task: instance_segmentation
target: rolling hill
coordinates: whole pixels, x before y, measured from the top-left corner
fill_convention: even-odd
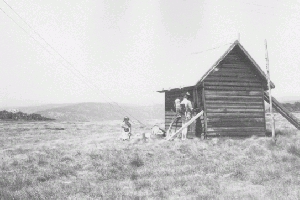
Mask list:
[[[92,102],[85,102],[87,103],[63,104],[50,104],[38,106],[24,107],[20,107],[16,108],[22,112],[39,114],[45,117],[54,119],[62,121],[83,121],[106,120],[117,120],[121,119],[125,116],[129,116],[130,119],[132,116],[142,121],[148,119],[164,119],[164,104],[157,104],[149,106],[140,106],[134,105],[120,104],[121,108],[115,104],[102,103]]]

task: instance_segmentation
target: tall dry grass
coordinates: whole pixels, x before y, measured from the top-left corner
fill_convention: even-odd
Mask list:
[[[0,129],[0,199],[147,199],[300,199],[300,143],[299,132],[285,123],[283,119],[278,118],[277,129],[277,141],[275,145],[269,138],[216,138],[203,141],[196,139],[190,139],[185,141],[177,140],[163,142],[159,137],[148,141],[143,140],[141,133],[150,131],[152,121],[147,127],[133,126],[134,134],[132,140],[123,142],[117,139],[119,135],[119,121],[106,122],[58,123],[54,122],[46,123],[2,123],[2,129]]]

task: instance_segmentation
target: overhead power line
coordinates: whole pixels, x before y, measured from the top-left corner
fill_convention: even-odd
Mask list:
[[[245,2],[240,1],[242,2],[240,3],[249,4],[247,5],[252,5],[261,7],[270,8],[274,9],[276,7],[270,6],[269,6],[257,4]]]
[[[45,50],[51,55],[54,56],[50,51],[46,48],[37,40],[29,33],[21,26],[10,16],[0,7],[0,10],[9,18],[20,28],[26,33],[34,40]],[[82,81],[80,77],[72,71],[69,69],[67,70],[70,70],[72,74],[73,74]],[[63,63],[62,63],[67,69],[69,67],[67,66]]]
[[[81,78],[86,78],[81,72],[74,67],[72,63],[71,63],[67,60],[54,48],[45,40],[42,36],[19,15],[5,0],[3,0],[6,4],[30,29],[32,29],[35,34],[39,37],[55,52],[67,63],[76,71],[82,76],[80,77],[70,69],[63,63],[63,67],[64,66],[69,70],[78,78],[85,83],[88,87],[92,89],[89,84],[89,83],[85,81],[86,80]],[[109,96],[105,95],[103,91],[96,86],[97,85],[92,84],[95,88],[99,90],[104,96],[117,105],[120,109],[131,117],[139,122],[140,124],[145,125],[141,121],[136,118],[129,113],[117,103],[112,100]],[[51,52],[47,49],[37,40],[21,26],[11,17],[5,13],[3,9],[0,8],[1,10],[23,30],[33,39],[37,42],[39,43],[39,45],[49,53],[54,56]],[[226,45],[233,44],[231,43],[226,43],[226,44],[216,47],[212,48],[199,52],[191,53],[193,54],[197,54],[202,53],[216,49]],[[114,105],[107,101],[107,103],[109,103],[114,109]],[[119,112],[118,109],[117,112]]]
[[[300,8],[298,5],[293,5],[293,10],[290,6],[288,9],[285,4],[281,4],[281,6],[279,7],[267,5],[264,5],[255,3],[251,3],[242,1],[238,1],[237,3],[247,4],[248,5],[252,5],[251,9],[252,8],[259,8],[264,7],[261,9],[246,10],[244,11],[249,11],[249,12],[261,14],[265,15],[276,16],[278,17],[278,11],[286,11],[288,12],[295,11]],[[262,11],[271,11],[275,12],[276,11],[276,14],[265,12]],[[263,10],[262,10],[263,8],[268,8]],[[300,18],[296,17],[293,17],[299,19],[300,19]],[[257,7],[252,7],[255,6]],[[281,1],[280,3],[282,3]],[[275,10],[276,8],[277,10]]]
[[[9,18],[20,28],[26,33],[34,40],[43,48],[49,53],[51,54],[51,52],[47,49],[34,38],[31,34],[26,31],[26,29],[25,29],[21,26],[10,16],[0,7],[0,10]]]
[[[28,23],[21,16],[4,0],[2,1],[33,31],[38,37],[44,41],[46,45],[52,49],[59,57],[65,61],[68,65],[66,65],[62,62],[64,67],[66,67],[73,74],[82,81],[90,88],[91,88],[90,84],[84,79],[87,79],[86,78],[79,70],[74,67],[72,63],[71,63],[67,60],[54,48]],[[50,54],[54,56],[50,51],[35,38],[25,29],[21,26],[10,16],[1,8],[0,8],[3,13],[9,18],[27,34],[34,40],[44,49]],[[105,95],[103,91],[97,86],[95,84],[91,84],[93,86],[100,91],[103,95],[103,96],[107,98],[116,105],[124,112],[142,124],[139,120],[134,117],[123,108],[117,103],[112,100],[109,96]],[[220,48],[227,45],[231,44],[233,43],[226,43],[226,44],[212,48],[197,52],[191,53],[192,55],[199,54],[216,49]],[[242,2],[240,2],[245,4],[257,6],[269,8],[276,8],[274,7],[251,3]],[[246,10],[248,11],[260,14],[271,15],[276,16],[276,15],[268,13],[261,12],[257,12],[257,10]],[[69,67],[70,67],[77,72],[80,76],[73,72]],[[110,103],[107,101],[114,109],[116,107]],[[81,76],[82,78],[79,77]]]
[[[71,63],[67,60],[55,49],[40,35],[36,30],[35,32],[35,29],[26,22],[27,21],[23,19],[5,0],[3,0],[8,7],[25,23],[30,29],[32,29],[35,34],[39,36],[38,37],[42,39],[51,49],[55,52],[66,62],[76,71],[83,76],[80,72],[79,70],[78,70],[74,67],[73,67]],[[25,31],[28,34],[33,38],[29,33]],[[17,25],[20,27],[24,30],[21,26]],[[36,41],[38,42],[37,39]],[[48,52],[50,53],[49,50]],[[52,53],[51,55],[53,55]]]
[[[83,79],[82,78],[87,78],[81,73],[81,72],[74,67],[72,63],[71,63],[67,60],[54,48],[34,29],[10,6],[7,2],[3,0],[6,4],[18,17],[22,19],[22,20],[29,28],[33,30],[35,34],[39,36],[51,49],[55,52],[67,63],[76,71],[81,75],[82,79],[68,67],[67,66],[63,64],[64,68],[65,67],[74,75],[82,81],[90,88],[92,89],[89,83]],[[92,85],[101,92],[103,96],[107,98],[116,105],[125,113],[131,117],[139,122],[140,124],[144,125],[146,125],[133,116],[116,102],[113,101],[109,96],[105,95],[103,91],[97,86],[93,84],[90,84]],[[3,13],[8,17],[19,27],[27,34],[33,39],[44,49],[50,54],[54,56],[50,51],[46,48],[37,40],[27,31],[21,26],[10,16],[1,8],[0,8]],[[113,107],[111,108],[115,108],[114,105],[107,101],[106,102],[108,103]],[[120,112],[119,110],[115,110],[116,112]]]
[[[193,55],[202,53],[216,49],[221,48],[221,47],[233,44],[234,43],[228,43],[212,48],[197,52],[191,53]]]

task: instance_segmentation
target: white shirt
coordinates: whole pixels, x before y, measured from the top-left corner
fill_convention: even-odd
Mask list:
[[[181,101],[181,104],[185,104],[185,106],[187,110],[187,112],[191,112],[193,110],[192,106],[191,101],[185,98]]]

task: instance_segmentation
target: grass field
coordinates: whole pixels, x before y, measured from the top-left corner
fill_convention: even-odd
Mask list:
[[[0,199],[8,200],[13,199],[300,199],[300,132],[295,129],[282,117],[276,116],[278,137],[276,145],[268,138],[216,138],[203,141],[198,139],[178,140],[168,142],[158,138],[147,141],[142,140],[141,133],[150,131],[151,126],[160,121],[149,121],[147,127],[134,126],[134,133],[132,141],[118,141],[120,121],[98,122],[25,122],[1,122],[0,137]]]

